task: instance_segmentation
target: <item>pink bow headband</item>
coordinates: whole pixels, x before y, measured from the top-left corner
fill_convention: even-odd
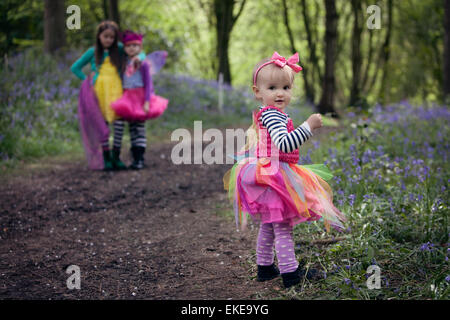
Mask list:
[[[254,75],[253,82],[253,83],[256,87],[256,82],[257,76],[260,70],[267,65],[273,63],[281,68],[282,68],[287,65],[288,66],[296,73],[300,72],[302,69],[302,67],[296,64],[299,62],[299,57],[298,53],[296,53],[288,59],[285,58],[280,55],[275,51],[271,58],[271,60],[262,64],[256,71]]]

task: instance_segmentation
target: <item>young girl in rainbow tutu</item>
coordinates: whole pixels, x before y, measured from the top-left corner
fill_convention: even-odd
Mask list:
[[[333,176],[324,164],[299,165],[299,147],[311,137],[314,130],[322,126],[321,114],[313,114],[302,124],[295,128],[285,109],[291,100],[294,75],[303,69],[298,64],[298,53],[287,60],[275,52],[271,58],[260,61],[256,66],[253,73],[253,91],[256,99],[263,104],[253,112],[253,123],[247,134],[247,143],[243,150],[237,154],[237,161],[224,177],[224,186],[234,206],[236,215],[236,223],[245,228],[247,222],[245,213],[249,213],[252,218],[260,223],[256,247],[258,272],[257,281],[271,280],[281,274],[284,286],[287,288],[299,283],[305,274],[298,262],[295,255],[293,236],[293,226],[303,222],[323,219],[327,231],[332,227],[342,231],[345,217],[333,204],[331,188],[326,181]],[[274,264],[274,245],[277,254],[278,268]]]

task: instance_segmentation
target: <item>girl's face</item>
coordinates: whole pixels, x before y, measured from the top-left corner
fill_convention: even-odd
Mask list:
[[[292,78],[288,70],[284,70],[274,65],[269,65],[262,68],[258,73],[256,86],[253,86],[253,91],[257,100],[261,101],[264,106],[275,106],[282,110],[290,103],[292,92]]]
[[[139,54],[141,50],[142,49],[141,44],[133,43],[131,43],[124,46],[124,49],[126,53],[129,57],[133,57]]]
[[[111,29],[108,28],[101,32],[99,35],[100,42],[104,49],[108,49],[114,43],[116,36],[115,32]]]

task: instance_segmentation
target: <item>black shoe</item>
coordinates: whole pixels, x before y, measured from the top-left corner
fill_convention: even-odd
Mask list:
[[[258,265],[257,268],[258,268],[257,273],[257,281],[261,282],[271,280],[275,278],[280,274],[279,269],[274,265],[276,264],[273,264],[269,266],[264,266]]]
[[[145,167],[144,158],[145,148],[143,147],[133,147],[132,146],[131,151],[133,158],[133,162],[130,167],[131,169],[138,170],[142,169]]]
[[[295,271],[281,274],[285,288],[288,288],[297,284],[304,278],[308,279],[308,280],[321,278],[320,277],[318,270],[309,268],[311,269],[306,270],[302,268],[304,266],[300,265],[299,265],[297,269]]]
[[[291,287],[299,283],[300,283],[301,280],[303,276],[301,275],[300,264],[297,269],[294,271],[286,273],[282,273],[281,275],[283,282],[284,287],[287,288]]]

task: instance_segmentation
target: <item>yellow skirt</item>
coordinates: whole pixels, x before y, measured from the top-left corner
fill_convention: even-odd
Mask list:
[[[110,62],[110,58],[106,57],[101,66],[94,87],[98,101],[101,112],[106,121],[110,123],[118,119],[119,118],[111,107],[111,103],[120,98],[123,92],[122,87],[122,83],[116,67]]]

